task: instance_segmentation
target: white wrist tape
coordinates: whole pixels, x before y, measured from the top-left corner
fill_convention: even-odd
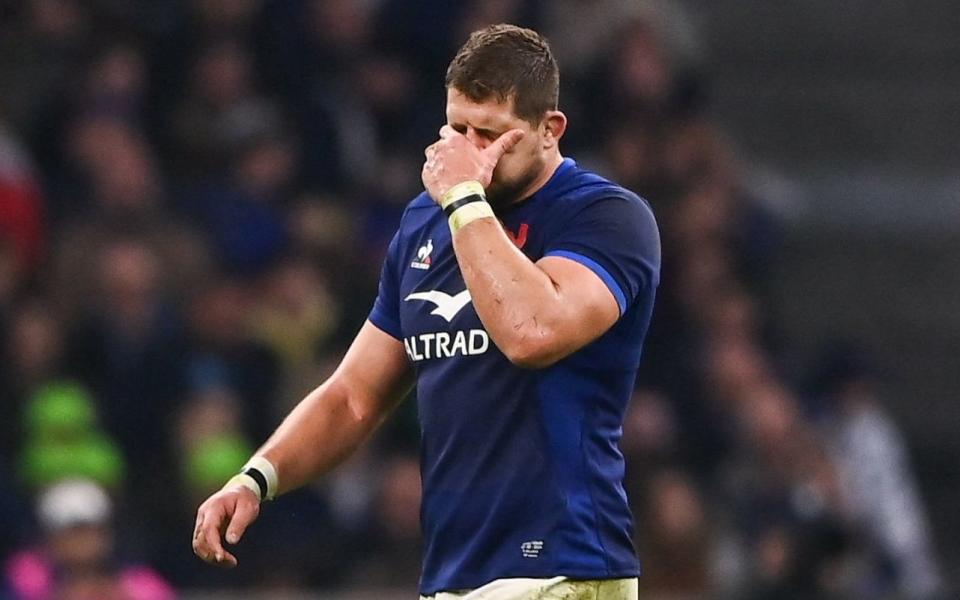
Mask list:
[[[448,189],[442,196],[440,200],[440,207],[445,210],[454,202],[465,197],[473,195],[478,195],[485,198],[485,190],[480,182],[473,180],[468,180],[455,185]]]
[[[486,202],[484,190],[481,184],[476,181],[466,181],[452,187],[443,194],[440,203],[443,212],[447,215],[450,228],[453,234],[472,221],[482,218],[495,217],[492,207]]]
[[[273,500],[277,494],[278,488],[278,478],[276,469],[272,463],[262,456],[254,456],[247,462],[241,470],[241,474],[246,475],[252,479],[257,485],[259,489],[261,498],[265,500]]]

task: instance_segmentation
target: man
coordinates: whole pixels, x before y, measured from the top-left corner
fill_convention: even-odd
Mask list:
[[[41,544],[23,549],[10,557],[4,566],[5,582],[0,583],[0,597],[24,599],[56,598],[61,599],[107,598],[121,600],[173,600],[177,594],[160,575],[147,566],[128,562],[117,547],[118,529],[113,521],[114,505],[106,490],[92,480],[81,478],[65,478],[43,489],[37,496],[37,516],[42,535]]]
[[[557,108],[559,72],[546,41],[533,31],[500,24],[473,33],[450,64],[447,75],[447,121],[437,142],[427,148],[422,175],[426,190],[408,206],[386,257],[375,307],[334,374],[294,409],[243,471],[199,508],[193,550],[206,561],[233,566],[237,560],[221,546],[221,530],[232,545],[258,513],[260,499],[290,490],[329,470],[362,442],[410,388],[412,363],[422,430],[423,528],[425,551],[420,593],[429,598],[636,598],[638,567],[632,543],[631,518],[622,484],[624,465],[618,445],[624,412],[631,393],[659,277],[660,252],[657,228],[649,206],[632,193],[562,158],[558,145],[568,122]]]

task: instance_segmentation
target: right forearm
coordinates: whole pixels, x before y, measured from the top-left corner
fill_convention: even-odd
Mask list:
[[[200,505],[193,539],[194,552],[203,560],[224,566],[236,566],[237,558],[222,546],[223,536],[231,544],[237,543],[248,525],[256,519],[259,512],[259,500],[297,488],[337,465],[371,434],[395,405],[411,388],[409,362],[401,341],[366,321],[335,372],[325,383],[306,396],[288,416],[251,460],[242,473]]]
[[[278,494],[298,488],[333,468],[357,448],[382,421],[382,416],[363,409],[368,404],[351,397],[351,391],[343,384],[331,379],[308,394],[285,419],[257,453],[271,462],[277,471],[279,481]]]

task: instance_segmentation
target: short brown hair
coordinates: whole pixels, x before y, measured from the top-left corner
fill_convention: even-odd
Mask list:
[[[515,115],[533,124],[538,124],[548,110],[557,110],[559,91],[559,70],[546,39],[535,31],[507,24],[491,25],[473,32],[449,65],[446,76],[446,88],[453,87],[474,102],[482,102],[494,97],[501,103],[513,97]]]

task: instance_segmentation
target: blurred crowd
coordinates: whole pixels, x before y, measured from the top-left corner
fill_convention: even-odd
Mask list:
[[[415,591],[418,572],[419,479],[415,403],[407,401],[371,443],[332,476],[268,505],[237,551],[241,569],[218,571],[192,557],[190,539],[196,505],[237,470],[298,399],[330,373],[372,305],[383,254],[405,204],[420,191],[422,152],[443,122],[445,66],[470,31],[489,23],[510,22],[535,27],[549,37],[561,66],[561,107],[571,120],[563,152],[645,196],[655,209],[663,235],[664,276],[623,438],[646,598],[932,598],[944,592],[930,531],[902,437],[883,407],[883,387],[868,351],[826,339],[822,356],[800,361],[779,333],[767,288],[782,237],[777,219],[744,182],[745,169],[711,118],[709,86],[674,6],[642,0],[465,0],[26,0],[0,5],[0,532],[1,598],[169,598],[196,589],[302,590],[366,587]]]

